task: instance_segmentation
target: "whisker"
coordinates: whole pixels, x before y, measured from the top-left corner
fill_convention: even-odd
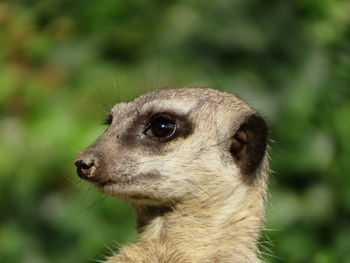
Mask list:
[[[99,204],[107,198],[109,197],[106,195],[100,195],[103,196],[98,199],[93,203],[86,208],[81,211],[81,212],[85,213],[89,212],[87,211]]]
[[[118,103],[120,101],[122,101],[121,92],[120,85],[119,87],[119,82],[116,75],[116,72],[114,72],[113,77],[113,85],[115,93],[116,93]]]

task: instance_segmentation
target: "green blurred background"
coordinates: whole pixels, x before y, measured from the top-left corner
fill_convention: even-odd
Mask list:
[[[262,255],[267,262],[306,262],[319,263],[350,262],[350,1],[332,0],[261,1],[257,0],[178,1],[142,0],[9,0],[0,2],[0,262],[12,263],[71,262],[92,262],[100,259],[118,244],[128,242],[135,236],[133,211],[129,206],[116,198],[102,196],[89,184],[77,179],[73,163],[76,154],[98,136],[105,128],[100,124],[111,106],[118,101],[129,100],[146,91],[162,87],[205,86],[236,93],[262,112],[271,126],[272,165],[271,196],[265,230],[261,241]]]

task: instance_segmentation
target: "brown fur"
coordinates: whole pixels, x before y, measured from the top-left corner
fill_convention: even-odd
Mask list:
[[[77,161],[79,174],[94,183],[104,193],[121,197],[131,202],[137,212],[139,237],[137,241],[122,248],[121,252],[107,259],[108,263],[130,262],[137,263],[208,263],[259,262],[257,244],[264,214],[264,205],[267,189],[266,183],[268,175],[267,132],[266,124],[257,113],[243,101],[230,94],[209,89],[195,88],[173,90],[169,89],[150,92],[128,103],[117,104],[111,111],[112,118],[110,127],[90,146],[80,154]],[[144,130],[151,117],[159,113],[168,113],[176,117],[177,131],[176,137],[168,141],[155,140],[149,136],[145,135]]]

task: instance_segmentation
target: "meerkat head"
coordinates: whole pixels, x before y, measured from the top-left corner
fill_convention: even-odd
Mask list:
[[[143,95],[131,102],[116,104],[111,111],[108,118],[108,128],[99,138],[79,154],[75,163],[79,176],[95,184],[102,192],[112,195],[124,197],[134,202],[142,202],[160,204],[175,202],[195,197],[201,189],[210,193],[211,189],[231,189],[240,184],[251,185],[265,176],[267,153],[267,126],[261,117],[249,106],[241,100],[230,94],[209,89],[195,88],[167,89],[154,91]]]

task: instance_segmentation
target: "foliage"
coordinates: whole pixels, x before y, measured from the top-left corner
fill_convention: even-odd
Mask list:
[[[84,262],[100,258],[118,243],[125,243],[135,235],[132,209],[117,198],[104,197],[88,184],[76,178],[73,163],[76,154],[102,132],[104,128],[98,124],[113,103],[131,99],[147,90],[162,87],[178,87],[186,85],[207,86],[235,93],[246,99],[266,116],[271,126],[272,195],[264,235],[261,244],[264,258],[269,262],[350,262],[350,138],[350,3],[345,0],[264,1],[252,0],[183,1],[51,0],[42,1],[26,0],[0,1],[0,164],[0,262]]]

